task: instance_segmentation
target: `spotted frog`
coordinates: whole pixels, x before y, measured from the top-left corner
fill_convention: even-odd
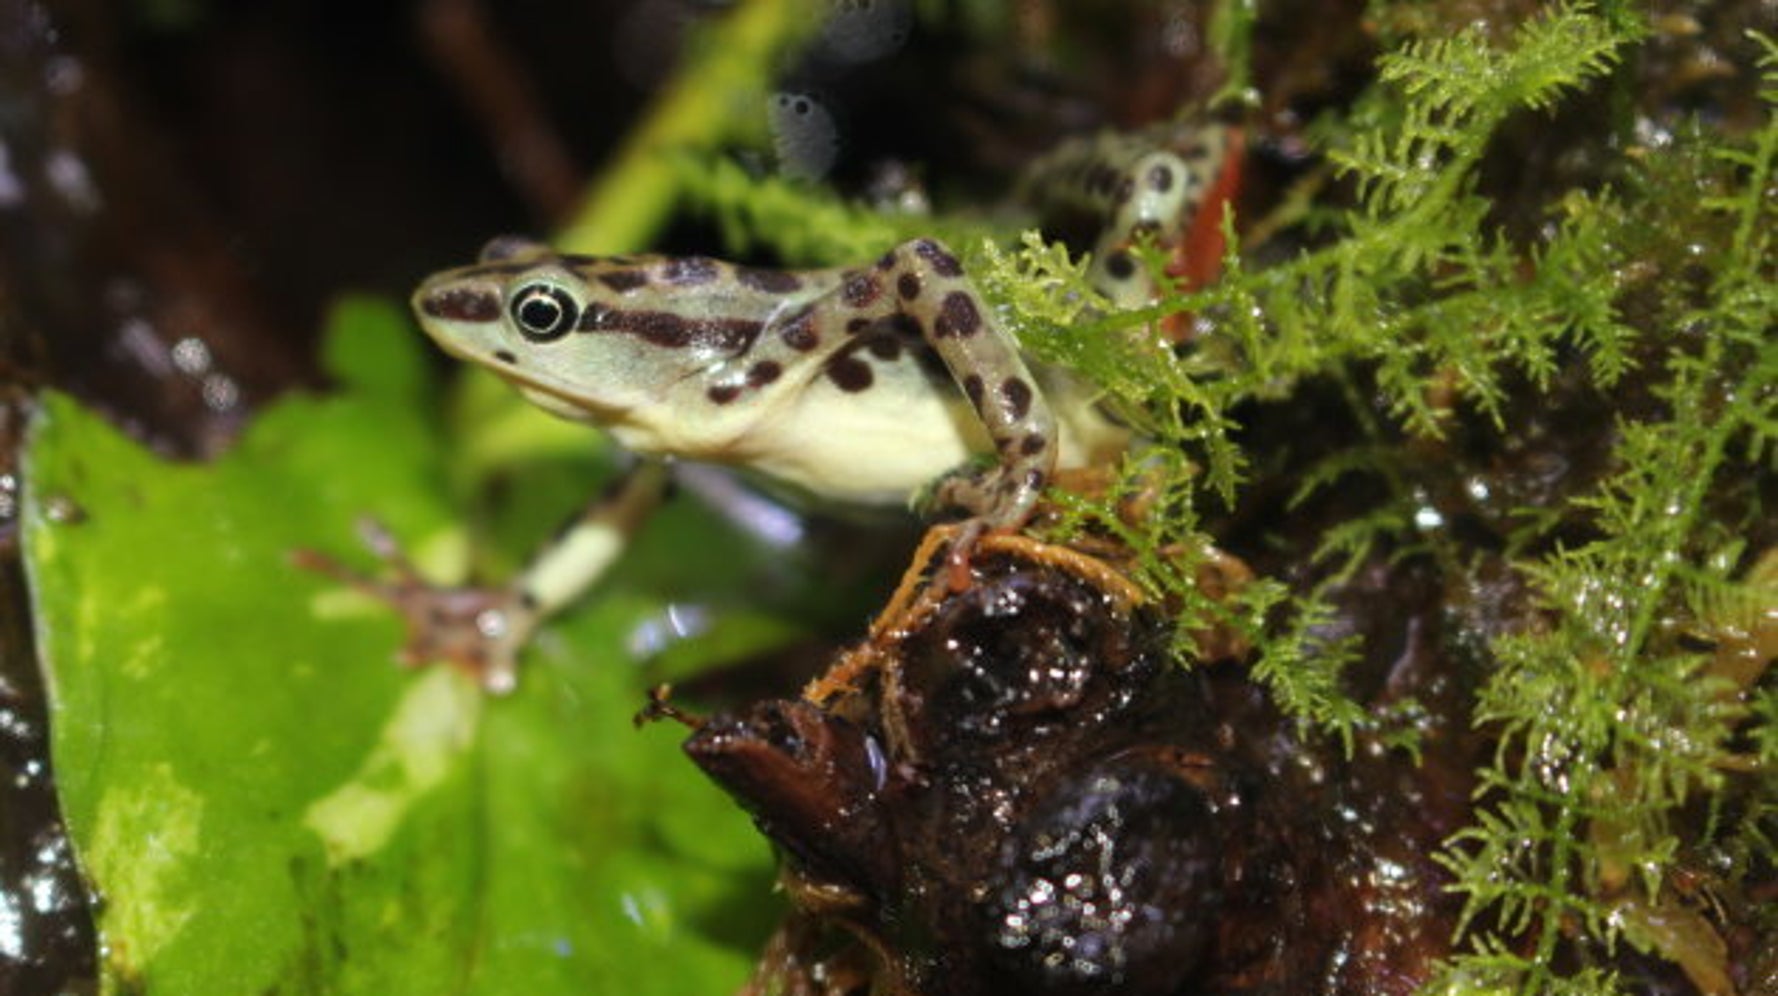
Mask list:
[[[490,369],[550,413],[599,425],[643,461],[504,589],[432,589],[405,566],[395,583],[356,582],[397,603],[414,623],[409,659],[449,658],[469,666],[490,691],[514,686],[516,652],[544,618],[594,583],[660,495],[666,479],[661,458],[729,464],[823,500],[858,505],[900,505],[931,484],[931,506],[967,517],[959,556],[981,531],[1018,529],[1054,472],[1112,460],[1129,445],[1130,432],[1098,410],[1094,392],[1064,370],[1028,359],[998,322],[951,249],[934,239],[912,240],[863,265],[798,271],[761,269],[700,257],[568,255],[510,236],[492,241],[475,264],[432,275],[411,302],[423,328],[447,353]],[[1029,189],[1054,212],[1094,212],[1121,233],[1102,242],[1095,271],[1114,303],[1153,295],[1152,286],[1128,290],[1137,270],[1126,248],[1138,236],[1176,244],[1216,183],[1205,161],[1229,145],[1221,128],[1193,131],[1195,146],[1092,140],[1046,157]],[[992,457],[985,469],[970,469],[983,454]]]

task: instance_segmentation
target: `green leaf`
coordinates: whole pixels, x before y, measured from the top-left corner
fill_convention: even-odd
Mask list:
[[[101,902],[104,990],[152,993],[724,992],[737,986],[777,913],[769,895],[770,857],[743,815],[679,754],[677,730],[630,724],[652,675],[634,664],[625,637],[664,604],[632,571],[609,581],[593,606],[545,632],[513,697],[489,701],[453,670],[402,672],[390,663],[401,634],[391,610],[290,565],[290,550],[306,546],[350,555],[354,517],[372,513],[417,547],[423,563],[457,560],[467,545],[445,502],[453,449],[441,433],[416,336],[390,305],[359,301],[339,309],[329,354],[345,387],[335,397],[292,397],[263,412],[235,451],[210,466],[175,465],[155,457],[64,396],[46,395],[30,441],[25,541],[52,706],[54,760],[68,826]],[[656,556],[675,556],[670,537],[655,537]]]

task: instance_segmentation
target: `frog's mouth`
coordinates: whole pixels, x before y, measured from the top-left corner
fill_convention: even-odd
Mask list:
[[[487,369],[511,385],[531,402],[551,413],[570,420],[608,423],[622,420],[627,412],[622,408],[600,404],[547,377],[525,369],[517,355],[492,341],[499,332],[498,308],[492,320],[460,321],[466,309],[471,317],[485,314],[476,303],[463,304],[455,314],[446,314],[422,302],[422,295],[415,295],[415,310],[421,317],[421,327],[440,349],[453,358]],[[447,290],[425,300],[429,302],[452,293]]]
[[[518,367],[516,359],[489,354],[479,355],[472,351],[445,347],[446,352],[456,357],[484,367],[517,390],[526,400],[549,413],[568,420],[591,423],[607,427],[628,421],[629,408],[600,403],[557,383],[528,374]]]
[[[572,397],[548,386],[527,379],[503,375],[527,400],[550,413],[566,419],[595,423],[602,426],[608,426],[623,421],[626,414],[625,409],[602,406],[580,397]]]
[[[590,398],[583,389],[563,385],[525,372],[514,359],[493,355],[479,356],[469,350],[457,351],[446,349],[448,353],[483,366],[519,391],[528,401],[549,412],[565,419],[593,423],[603,428],[620,432],[627,426],[648,424],[646,403],[615,404]],[[702,376],[702,371],[693,370],[660,386],[659,393],[668,394],[683,381]]]

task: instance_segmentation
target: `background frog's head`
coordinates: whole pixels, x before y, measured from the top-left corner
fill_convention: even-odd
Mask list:
[[[561,416],[610,424],[655,401],[690,372],[700,369],[716,344],[692,334],[684,320],[666,311],[624,275],[648,264],[648,260],[627,257],[601,258],[559,255],[542,244],[511,236],[490,241],[476,264],[435,274],[417,289],[411,302],[422,327],[448,354],[485,366],[515,385],[535,403]]]

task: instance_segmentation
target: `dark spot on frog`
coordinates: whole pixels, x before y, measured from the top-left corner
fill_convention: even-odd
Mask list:
[[[875,268],[880,271],[886,271],[894,269],[898,262],[896,251],[892,250],[882,255],[875,263]]]
[[[913,358],[930,382],[940,390],[955,391],[956,381],[940,354],[922,341],[908,343]]]
[[[965,376],[962,383],[965,395],[972,405],[979,408],[981,404],[984,392],[984,383],[980,376],[972,373]]]
[[[716,405],[726,405],[733,401],[741,394],[742,388],[736,385],[728,384],[712,385],[707,391],[707,399]]]
[[[1024,483],[1025,487],[1031,491],[1037,491],[1041,490],[1045,483],[1046,477],[1045,473],[1039,469],[1032,469],[1026,475]]]
[[[493,355],[495,359],[503,363],[514,366],[518,365],[518,359],[514,354],[506,350],[502,349],[494,351]]]
[[[805,305],[786,319],[779,333],[781,339],[787,346],[799,352],[808,352],[814,350],[819,344],[820,338],[817,332],[813,305]]]
[[[855,317],[847,320],[845,327],[845,331],[849,334],[857,334],[871,327],[874,323],[873,319],[862,317]]]
[[[1117,204],[1121,205],[1129,201],[1134,194],[1135,184],[1133,178],[1125,176],[1116,185],[1114,199]]]
[[[1121,281],[1129,279],[1135,273],[1135,266],[1134,261],[1128,252],[1120,249],[1112,251],[1106,255],[1105,262],[1106,273],[1114,279]]]
[[[648,281],[648,275],[644,271],[637,269],[621,269],[595,273],[595,279],[617,293],[624,293],[645,285]]]
[[[860,393],[871,387],[874,382],[874,375],[869,365],[857,357],[848,354],[835,357],[827,363],[825,372],[831,381],[840,389],[848,393]]]
[[[841,287],[840,295],[843,303],[852,308],[863,308],[876,300],[881,295],[881,284],[871,274],[863,272],[854,272],[846,277]]]
[[[1025,456],[1034,456],[1043,450],[1047,444],[1046,438],[1040,433],[1031,433],[1024,438],[1020,446],[1020,453]]]
[[[753,289],[772,294],[790,293],[803,287],[801,279],[793,274],[784,271],[749,267],[736,267],[733,272],[738,283]]]
[[[963,271],[960,262],[937,242],[927,239],[914,242],[914,252],[930,266],[934,273],[946,277],[956,277],[961,275]]]
[[[890,361],[898,359],[902,353],[903,347],[901,340],[891,335],[873,335],[863,340],[864,344],[871,355],[881,360]]]
[[[914,340],[924,340],[923,330],[918,320],[911,315],[898,312],[883,319],[880,324],[884,329],[905,339]]]
[[[655,346],[666,349],[699,348],[736,355],[749,351],[763,328],[763,323],[750,319],[714,319],[689,320],[668,311],[638,311],[589,305],[578,326],[580,332],[616,333],[634,335]]]
[[[1033,390],[1025,381],[1017,377],[1009,377],[1001,385],[1000,394],[1014,420],[1023,420],[1028,414],[1033,397]]]
[[[769,360],[763,360],[753,366],[747,373],[747,382],[750,387],[757,388],[771,384],[779,378],[783,371],[779,363]]]
[[[694,342],[699,345],[736,356],[744,355],[750,352],[762,331],[764,326],[763,322],[750,319],[721,319],[704,321],[695,324]]]
[[[468,322],[490,322],[499,318],[503,309],[500,296],[496,293],[473,288],[453,287],[423,294],[420,303],[420,309],[424,314],[449,321]]]
[[[982,325],[981,316],[971,295],[962,291],[952,291],[946,295],[941,304],[938,316],[934,320],[933,333],[935,338],[957,337],[967,338],[976,334]]]
[[[608,327],[614,330],[635,335],[654,345],[664,348],[679,349],[688,346],[692,340],[692,326],[686,319],[674,313],[658,311],[626,311],[616,310],[611,313],[614,320]]]
[[[921,281],[915,273],[903,273],[897,279],[897,291],[900,298],[905,301],[911,301],[917,298],[921,290]]]
[[[1148,175],[1148,182],[1151,189],[1160,193],[1164,193],[1171,189],[1175,178],[1172,170],[1167,164],[1157,163],[1150,167]]]
[[[676,257],[667,261],[661,268],[660,274],[663,282],[677,286],[692,286],[707,283],[716,279],[720,272],[720,264],[714,260],[704,257]]]

